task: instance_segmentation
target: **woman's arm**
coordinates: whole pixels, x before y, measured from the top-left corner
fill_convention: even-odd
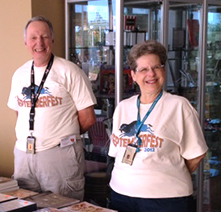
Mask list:
[[[190,173],[192,173],[196,170],[200,163],[203,158],[205,157],[206,153],[196,158],[188,160],[185,160],[186,165],[189,170]]]

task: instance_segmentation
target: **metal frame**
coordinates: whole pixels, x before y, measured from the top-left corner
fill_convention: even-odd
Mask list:
[[[70,38],[69,29],[70,24],[69,17],[70,16],[69,9],[70,5],[67,3],[71,3],[70,2],[69,0],[65,0],[65,58],[68,59],[69,59],[69,42]]]
[[[123,99],[123,84],[121,83],[123,80],[123,59],[122,61],[123,55],[123,26],[124,6],[124,0],[116,0],[116,35],[115,42],[116,40],[115,57],[115,100],[115,108],[119,102]]]
[[[204,3],[202,4],[201,15],[201,23],[199,35],[200,35],[199,40],[199,44],[200,60],[199,69],[202,72],[198,74],[199,82],[199,98],[198,111],[201,125],[202,129],[204,127],[205,105],[205,82],[206,68],[205,70],[206,64],[206,56],[207,26],[207,0],[204,0]],[[197,212],[201,212],[203,208],[203,177],[204,179],[203,172],[203,162],[201,162],[198,169],[197,170]]]

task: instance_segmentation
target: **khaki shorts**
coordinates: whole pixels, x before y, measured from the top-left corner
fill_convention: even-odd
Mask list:
[[[84,158],[83,145],[81,141],[80,141],[72,145],[62,148],[58,146],[52,148],[41,152],[38,152],[34,155],[18,150],[15,146],[14,151],[15,160],[14,163],[14,177],[18,182],[19,186],[22,188],[39,192],[51,191],[51,192],[81,200],[83,200],[84,194],[84,185],[85,181],[84,176],[84,169],[85,163]]]

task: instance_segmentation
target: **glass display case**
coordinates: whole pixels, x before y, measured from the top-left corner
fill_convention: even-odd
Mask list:
[[[204,203],[205,211],[217,211],[221,210],[221,201],[220,203],[221,195],[221,130],[221,113],[220,109],[221,103],[221,62],[220,64],[221,56],[221,26],[220,22],[221,18],[221,3],[217,4],[208,4],[208,14],[207,37],[207,41],[206,45],[207,49],[206,65],[205,69],[206,73],[205,84],[205,123],[204,128],[205,136],[209,149],[208,154],[206,160],[204,164]]]
[[[126,61],[127,56],[132,46],[144,40],[152,39],[157,40],[164,44],[168,51],[167,78],[165,85],[165,90],[172,93],[184,96],[188,99],[198,112],[205,136],[209,149],[204,161],[196,173],[192,174],[195,192],[194,194],[197,200],[196,211],[200,212],[221,211],[221,206],[220,202],[221,196],[221,137],[220,133],[221,127],[221,111],[220,111],[221,99],[221,2],[217,0],[209,1],[197,0],[138,0],[120,0],[124,5],[123,9],[119,14],[124,22],[123,27],[122,39],[122,58],[119,59],[122,64],[122,70],[116,69],[116,51],[121,51],[121,49],[116,48],[116,40],[120,38],[116,35],[116,0],[66,0],[66,57],[80,66],[87,75],[91,81],[98,104],[96,106],[95,110],[98,122],[104,124],[104,128],[100,126],[99,133],[96,127],[92,132],[92,134],[100,134],[100,140],[103,135],[100,149],[95,156],[89,155],[90,159],[97,160],[104,162],[106,157],[112,125],[111,120],[114,109],[116,105],[115,100],[118,87],[116,85],[116,74],[120,71],[124,77],[119,83],[123,92],[122,98],[126,98],[138,92],[138,88],[133,83],[130,75],[130,71]],[[90,131],[89,135],[85,135],[85,146],[88,151],[92,152],[96,145],[92,143],[93,138]],[[104,170],[105,166],[97,170]]]

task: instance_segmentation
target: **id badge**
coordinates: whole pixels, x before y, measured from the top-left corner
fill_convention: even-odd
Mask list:
[[[61,148],[66,147],[72,145],[77,141],[76,136],[77,135],[68,135],[70,136],[63,137],[60,142],[60,146]]]
[[[136,154],[137,150],[137,146],[135,145],[129,144],[126,148],[122,161],[122,163],[126,163],[127,164],[132,165],[132,164],[134,160],[134,158]]]
[[[26,153],[29,154],[35,154],[35,150],[36,138],[33,136],[28,136],[27,138],[27,142]]]

